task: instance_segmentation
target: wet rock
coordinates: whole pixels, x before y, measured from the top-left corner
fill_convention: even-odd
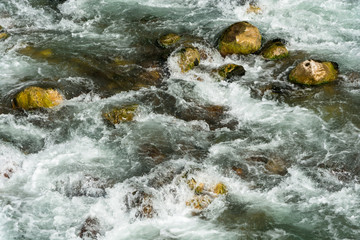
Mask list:
[[[262,162],[266,164],[269,160],[268,158],[261,156],[253,156],[246,159],[248,161],[258,162]]]
[[[132,121],[135,115],[135,113],[138,107],[139,106],[135,104],[133,105],[124,106],[120,108],[115,108],[108,112],[103,113],[103,118],[109,122],[114,125],[124,122],[128,122]]]
[[[217,105],[210,105],[208,106],[190,106],[182,108],[177,109],[175,113],[175,117],[187,121],[198,121],[202,120],[206,122],[209,126],[210,130],[214,130],[218,128],[227,127],[230,129],[234,129],[237,124],[237,122],[222,122],[222,121],[226,116],[225,111],[225,107]]]
[[[99,236],[100,238],[100,223],[98,219],[93,217],[88,217],[85,221],[81,228],[79,235],[80,238],[86,240],[94,240],[98,239]]]
[[[261,52],[261,54],[265,59],[270,60],[277,60],[282,59],[286,57],[288,57],[289,54],[287,49],[283,42],[281,40],[277,39],[275,40],[273,40],[266,43]]]
[[[245,55],[253,53],[259,50],[261,46],[261,35],[258,28],[247,22],[239,22],[232,25],[225,30],[220,39],[219,44],[219,50],[222,56],[234,54],[243,54]]]
[[[128,210],[135,210],[135,217],[138,218],[152,218],[155,214],[155,212],[153,208],[152,197],[151,195],[146,193],[142,191],[137,190],[133,192],[126,195],[125,200],[125,206],[126,204]]]
[[[317,85],[326,83],[331,82],[336,80],[338,76],[338,67],[336,63],[332,62],[323,62],[310,59],[302,62],[299,64],[290,72],[289,79],[292,82],[301,84],[306,85]]]
[[[140,146],[140,153],[141,153],[153,159],[155,163],[155,164],[159,164],[163,162],[164,161],[166,157],[159,148],[152,144],[142,144],[144,145]]]
[[[36,48],[32,46],[28,46],[19,50],[18,51],[19,53],[30,57],[36,59],[45,59],[49,58],[53,56],[53,51],[50,49],[42,49]]]
[[[243,169],[235,166],[233,166],[232,169],[237,175],[241,177],[244,176],[244,172]]]
[[[198,210],[202,210],[208,207],[211,203],[213,199],[210,196],[206,195],[196,195],[190,200],[186,202],[186,206],[188,206]]]
[[[165,35],[161,37],[160,38],[158,41],[159,45],[164,48],[167,48],[173,45],[180,40],[181,37],[179,35],[172,33]]]
[[[270,173],[279,175],[283,176],[287,174],[287,169],[284,161],[281,159],[277,157],[267,158],[268,157],[258,156],[253,156],[251,157],[246,159],[246,160],[254,162],[261,162],[265,164],[265,169]]]
[[[218,194],[222,195],[226,194],[228,191],[226,187],[223,183],[218,183],[215,187],[213,191],[215,194],[220,195]]]
[[[24,90],[16,95],[15,99],[13,99],[13,106],[16,108],[20,108],[26,110],[34,109],[39,108],[52,108],[62,103],[64,99],[62,95],[56,90],[52,89],[45,89],[38,87],[29,87]]]
[[[7,39],[10,35],[5,31],[1,25],[0,26],[0,41]]]
[[[180,53],[179,65],[180,67],[182,72],[184,73],[192,69],[200,63],[200,54],[197,48],[192,47],[188,47],[181,50],[180,49],[179,55]]]
[[[64,180],[56,182],[56,190],[70,198],[75,197],[80,197],[84,196],[89,197],[102,197],[106,195],[106,190],[104,190],[108,187],[112,187],[113,184],[109,182],[99,178],[91,176],[86,176],[79,179],[67,179],[65,182]]]
[[[262,9],[258,6],[254,4],[249,4],[249,6],[247,10],[248,15],[249,13],[260,14],[262,13]]]
[[[227,80],[228,80],[235,77],[240,77],[244,75],[245,75],[245,68],[244,70],[243,66],[234,64],[228,64],[219,68],[218,72],[221,77]]]
[[[266,163],[265,168],[271,173],[283,176],[287,174],[287,172],[288,172],[286,167],[284,161],[279,158],[272,158]]]

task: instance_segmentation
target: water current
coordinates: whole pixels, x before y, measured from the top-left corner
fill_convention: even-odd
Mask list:
[[[249,3],[245,1],[221,0],[0,0],[0,25],[11,35],[0,43],[0,240],[120,239],[360,239],[360,5],[358,0],[258,0],[257,4],[263,11],[259,14],[248,12]],[[217,40],[225,28],[238,21],[247,21],[259,28],[264,41],[279,38],[284,39],[291,57],[280,61],[267,61],[258,55],[222,57],[217,50]],[[335,83],[312,87],[291,84],[286,77],[298,62],[311,58],[337,62],[341,73]],[[59,90],[67,100],[52,109],[23,111],[12,108],[12,100],[18,92],[29,86],[51,87]],[[198,66],[186,73],[181,72],[176,54],[177,49],[161,49],[156,40],[167,33],[176,33],[188,39],[205,55]],[[189,184],[192,179],[209,189],[222,182],[227,188],[227,194],[216,196],[209,194],[210,203],[201,210],[188,205],[195,196]],[[103,113],[111,107],[138,104],[134,120],[113,125],[104,121]],[[219,81],[212,70],[227,63],[241,64],[247,73],[231,82]],[[273,174],[265,163],[270,159],[279,159],[286,167],[287,174]],[[148,84],[155,75],[156,84]]]

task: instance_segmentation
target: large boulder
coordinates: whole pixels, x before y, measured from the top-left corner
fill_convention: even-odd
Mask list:
[[[261,46],[261,35],[258,28],[249,23],[244,21],[245,22],[241,22],[235,23],[226,29],[222,35],[219,42],[219,50],[222,56],[234,54],[243,54],[245,55],[253,53],[259,50]]]
[[[15,99],[13,100],[13,104],[15,108],[20,108],[26,110],[34,109],[39,108],[52,108],[60,104],[64,99],[62,95],[56,90],[52,89],[45,89],[38,87],[29,87],[24,90],[16,95]]]
[[[289,78],[291,82],[297,83],[305,85],[317,85],[326,83],[331,82],[336,80],[338,76],[338,67],[336,63],[332,62],[324,62],[313,60],[306,60],[297,65],[290,73]]]
[[[164,48],[167,48],[173,45],[180,40],[181,37],[179,35],[172,33],[165,35],[161,37],[160,38],[158,41],[159,45]]]
[[[270,60],[278,60],[283,58],[288,57],[289,54],[287,49],[283,42],[280,40],[274,40],[265,44],[264,48],[262,49],[261,54],[265,59]]]
[[[200,63],[200,54],[197,48],[191,47],[187,47],[181,50],[180,49],[180,54],[179,65],[181,69],[182,72],[186,72],[192,69]]]

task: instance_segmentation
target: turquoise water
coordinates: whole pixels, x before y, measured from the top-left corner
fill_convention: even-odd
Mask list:
[[[356,1],[325,0],[301,1],[280,0],[258,1],[262,14],[247,13],[248,3],[231,0],[170,1],[72,0],[65,1],[35,0],[0,0],[0,23],[12,37],[0,42],[0,226],[0,239],[80,239],[80,232],[86,219],[96,219],[97,239],[357,239],[360,234],[360,130],[360,4]],[[220,33],[228,26],[237,21],[248,21],[258,27],[265,41],[276,38],[286,39],[291,56],[287,61],[267,62],[257,55],[221,57],[215,46]],[[309,58],[333,61],[339,63],[340,75],[337,83],[313,88],[297,86],[287,81],[288,72],[299,62]],[[11,99],[27,85],[58,88],[67,99],[53,110],[22,112],[11,108]],[[185,74],[180,71],[174,50],[163,50],[155,44],[158,37],[171,32],[181,34],[196,42],[196,46],[208,56],[199,66]],[[220,182],[227,186],[228,194],[216,198],[204,211],[195,210],[185,204],[194,197],[184,177],[195,179],[210,188]],[[139,104],[134,121],[110,126],[103,121],[102,113],[107,109],[126,104]],[[245,67],[247,73],[240,80],[231,83],[218,81],[210,71],[226,63],[236,63]],[[248,160],[255,156],[283,159],[288,172],[285,176],[270,174],[263,163]],[[136,84],[141,73],[164,70],[161,83],[143,88]],[[204,106],[224,106],[221,118],[209,119],[204,112]],[[46,58],[21,51],[29,45],[38,51],[51,48],[53,56]],[[147,203],[152,206],[153,216],[149,218],[140,214]],[[244,176],[240,177],[232,170],[233,166],[243,168]],[[117,58],[124,62],[120,65],[113,64]],[[141,204],[136,203],[139,194]]]

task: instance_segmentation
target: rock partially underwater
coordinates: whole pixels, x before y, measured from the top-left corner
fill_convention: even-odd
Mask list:
[[[262,38],[259,29],[253,25],[249,23],[244,21],[245,22],[241,22],[235,23],[226,29],[222,35],[219,42],[219,50],[222,56],[225,56],[233,54],[240,54],[247,55],[255,52],[259,50],[261,46],[261,40]]]
[[[261,52],[261,54],[265,59],[270,60],[277,60],[282,59],[288,57],[289,53],[284,43],[280,40],[276,39],[277,40],[273,40],[266,43]]]
[[[191,47],[187,47],[185,48],[180,50],[179,55],[179,64],[180,68],[183,73],[187,72],[192,69],[200,63],[200,54],[197,48]]]
[[[25,109],[23,110],[28,110],[40,108],[52,108],[62,103],[64,99],[60,92],[54,89],[45,89],[38,87],[28,87],[16,95],[16,96],[13,100],[13,106],[16,108]]]
[[[318,61],[310,59],[302,62],[299,64],[290,72],[289,79],[292,82],[305,85],[318,85],[335,81],[337,79],[339,71],[338,70],[338,66],[336,63],[327,61],[326,62]]]

